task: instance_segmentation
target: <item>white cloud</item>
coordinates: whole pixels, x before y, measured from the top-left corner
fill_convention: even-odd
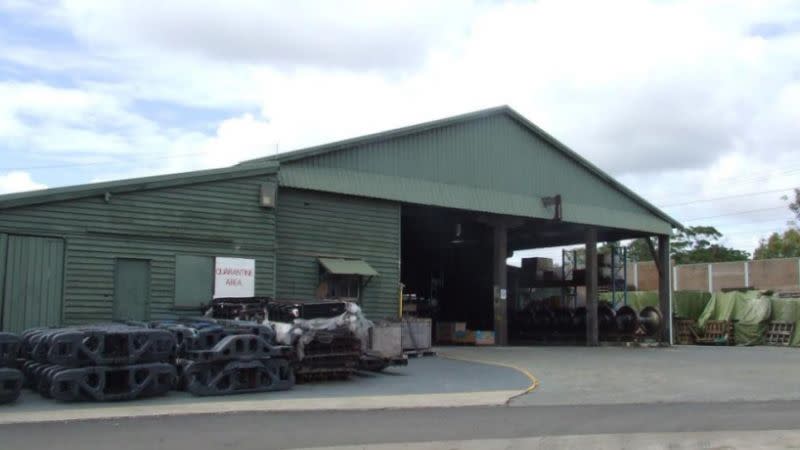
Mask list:
[[[145,0],[134,3],[122,0],[96,1],[70,0],[64,2],[61,12],[71,24],[78,37],[92,45],[127,50],[132,42],[148,50],[165,50],[222,60],[277,64],[303,64],[360,69],[381,68],[403,68],[417,65],[424,60],[429,47],[460,31],[460,25],[475,12],[475,5],[454,1],[375,2],[362,0],[347,0],[334,2],[241,0],[234,5],[227,2],[176,0],[171,1]]]
[[[4,174],[0,174],[0,194],[5,194],[35,190],[44,189],[48,187],[44,184],[34,181],[29,173],[22,171],[12,171]]]
[[[132,170],[116,170],[101,175],[107,177],[214,167],[283,151],[507,103],[657,204],[790,187],[800,172],[784,173],[786,168],[800,167],[800,78],[800,32],[782,24],[797,23],[800,13],[793,2],[654,2],[627,0],[610,4],[590,1],[480,2],[472,5],[426,2],[405,9],[374,2],[327,3],[287,2],[147,2],[66,2],[41,14],[43,23],[59,25],[78,38],[85,48],[46,50],[0,44],[0,53],[19,64],[57,73],[87,73],[67,89],[32,83],[0,87],[0,136],[39,151],[75,157],[75,153],[123,155],[159,154]],[[773,212],[724,217],[708,221],[730,234],[732,244],[751,247],[761,230],[781,224],[780,195],[766,195],[668,208],[680,220],[774,206]],[[225,111],[214,126],[202,129],[163,123],[135,108],[142,99]],[[779,29],[779,34],[757,31]]]

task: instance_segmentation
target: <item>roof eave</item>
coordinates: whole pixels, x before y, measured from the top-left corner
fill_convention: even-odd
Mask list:
[[[90,197],[107,193],[115,194],[193,184],[228,179],[232,179],[276,173],[280,164],[276,162],[262,162],[246,167],[235,166],[223,168],[152,176],[79,185],[0,195],[0,210],[25,206]]]

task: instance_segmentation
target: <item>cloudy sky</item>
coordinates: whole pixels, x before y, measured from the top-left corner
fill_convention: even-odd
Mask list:
[[[729,244],[751,252],[761,236],[783,228],[791,216],[780,197],[800,183],[800,10],[795,1],[490,1],[276,1],[252,0],[230,1],[176,0],[98,1],[0,0],[0,193],[144,175],[224,166],[246,159],[502,104],[510,105],[685,224],[718,226]]]

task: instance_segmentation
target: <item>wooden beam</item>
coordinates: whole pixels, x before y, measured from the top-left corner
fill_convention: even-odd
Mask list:
[[[586,291],[586,340],[587,346],[599,346],[598,307],[598,269],[597,246],[597,232],[596,228],[588,228],[585,233],[586,250],[585,255],[586,259],[585,263]]]

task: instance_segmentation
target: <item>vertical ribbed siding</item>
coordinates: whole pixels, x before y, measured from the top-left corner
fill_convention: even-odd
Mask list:
[[[328,256],[363,259],[381,274],[370,281],[363,293],[363,306],[366,313],[373,318],[396,316],[399,284],[400,205],[396,203],[293,189],[280,189],[277,212],[277,237],[278,241],[277,292],[279,298],[304,300],[314,298],[319,276],[319,268],[316,258],[320,256]]]
[[[18,332],[30,327],[55,325],[61,322],[64,251],[64,244],[62,239],[10,235],[8,240],[5,264],[6,268],[3,298],[3,330]]]
[[[259,207],[259,191],[261,184],[275,176],[260,176],[113,195],[107,204],[101,196],[4,210],[0,216],[0,231],[11,233],[18,232],[33,235],[63,237],[66,241],[66,260],[64,286],[64,322],[70,324],[111,319],[114,290],[114,258],[136,258],[149,260],[151,269],[149,317],[156,319],[174,316],[175,258],[177,254],[252,258],[256,260],[256,295],[275,295],[275,254],[274,249],[275,214],[273,210]]]
[[[426,130],[418,133],[323,154],[285,163],[280,174],[282,185],[430,205],[461,208],[472,205],[482,211],[531,217],[547,218],[552,216],[552,212],[541,207],[540,197],[560,194],[564,202],[563,214],[566,221],[637,230],[668,232],[672,227],[646,208],[507,115],[497,115],[468,122]]]

